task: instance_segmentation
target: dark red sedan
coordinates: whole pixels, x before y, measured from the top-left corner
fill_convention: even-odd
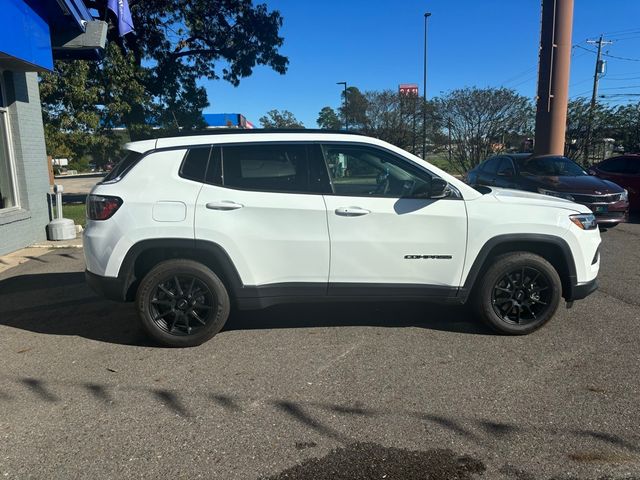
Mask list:
[[[640,155],[624,155],[609,158],[589,168],[589,173],[604,179],[609,180],[625,188],[628,192],[630,206],[630,210],[636,212],[640,211]]]

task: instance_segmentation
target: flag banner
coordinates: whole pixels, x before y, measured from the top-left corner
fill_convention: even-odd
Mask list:
[[[118,29],[120,37],[134,31],[133,23],[130,11],[128,0],[108,0],[108,7],[116,16],[118,20]]]

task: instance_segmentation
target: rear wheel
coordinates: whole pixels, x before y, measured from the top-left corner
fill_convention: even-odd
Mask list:
[[[485,322],[492,328],[500,333],[516,335],[527,334],[539,328],[552,318],[559,305],[562,289],[560,277],[554,267],[545,259],[535,254],[524,252],[513,252],[496,257],[481,279],[475,294],[475,307]]]
[[[159,263],[143,279],[138,290],[137,299],[138,312],[144,329],[150,336],[163,345],[173,347],[185,347],[198,345],[210,339],[222,329],[229,315],[230,307],[229,296],[223,283],[209,268],[195,261],[183,259],[175,259]]]

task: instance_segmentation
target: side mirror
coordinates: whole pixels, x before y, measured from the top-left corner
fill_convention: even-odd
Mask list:
[[[510,168],[506,168],[497,172],[498,177],[499,176],[506,177],[511,177],[513,176],[513,172]]]
[[[448,182],[439,177],[433,177],[431,181],[431,187],[430,191],[429,198],[434,199],[445,198],[448,194]]]

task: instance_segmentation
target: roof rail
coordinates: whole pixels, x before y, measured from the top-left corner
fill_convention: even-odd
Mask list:
[[[346,130],[312,129],[298,128],[300,129],[251,129],[229,128],[217,128],[206,130],[188,130],[177,132],[164,134],[157,136],[150,136],[143,139],[168,138],[185,136],[208,135],[249,134],[290,133],[334,134],[364,135],[364,133],[353,130],[346,131]]]

